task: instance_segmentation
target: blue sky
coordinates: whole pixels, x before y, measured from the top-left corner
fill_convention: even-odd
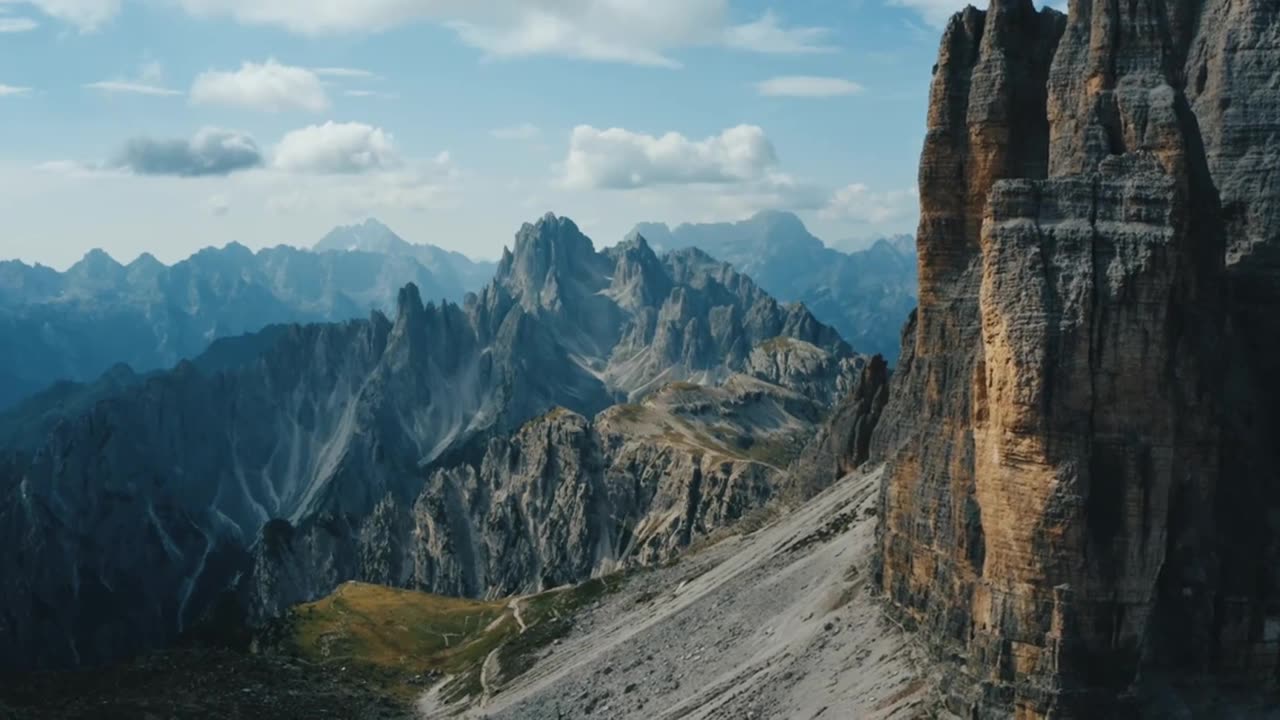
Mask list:
[[[9,139],[0,150],[0,255],[64,267],[96,246],[127,262],[144,250],[172,262],[204,246],[236,241],[252,246],[312,243],[333,225],[374,215],[413,241],[434,243],[480,257],[496,257],[521,223],[550,210],[573,217],[600,245],[615,243],[636,221],[733,221],[763,208],[794,209],[831,244],[915,228],[914,186],[930,77],[942,24],[964,0],[331,0],[0,0],[0,134]]]

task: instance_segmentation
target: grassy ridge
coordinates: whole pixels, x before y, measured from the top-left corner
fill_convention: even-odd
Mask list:
[[[425,685],[448,676],[441,696],[450,703],[480,696],[484,691],[484,666],[493,654],[499,672],[487,680],[492,684],[505,683],[532,666],[540,650],[572,630],[575,611],[622,587],[623,575],[614,575],[518,600],[526,630],[522,632],[510,602],[460,599],[355,582],[346,583],[327,598],[294,607],[285,621],[285,650],[311,662],[335,668],[407,702],[412,700]]]
[[[464,678],[476,673],[488,654],[518,630],[504,602],[467,600],[360,583],[346,583],[327,598],[294,607],[288,620],[291,650],[311,661],[344,668],[398,696],[411,697],[419,692],[418,686],[441,674]],[[459,698],[479,690],[462,682],[454,694]]]

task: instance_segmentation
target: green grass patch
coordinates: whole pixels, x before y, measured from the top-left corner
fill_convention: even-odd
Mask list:
[[[647,411],[644,406],[637,404],[623,404],[614,407],[611,412],[614,418],[621,421],[632,422],[637,422],[642,420],[647,416]]]
[[[463,681],[474,674],[478,684],[478,671],[487,653],[516,631],[514,620],[505,617],[505,603],[460,599],[360,583],[346,583],[327,598],[294,607],[287,618],[289,645],[296,654],[312,662],[339,667],[399,697],[411,697],[419,691],[410,680],[444,674],[457,676],[459,696],[479,691]]]
[[[487,601],[454,598],[355,582],[344,584],[326,598],[294,607],[276,627],[280,649],[310,662],[337,669],[355,681],[363,682],[405,703],[411,702],[429,682],[450,676],[440,695],[448,704],[480,696],[484,690],[482,675],[486,660],[496,650],[501,674],[489,680],[500,685],[531,667],[540,651],[572,630],[576,612],[620,588],[626,578],[620,573],[566,588],[553,590],[522,600],[521,617],[528,628],[522,633],[507,600]]]

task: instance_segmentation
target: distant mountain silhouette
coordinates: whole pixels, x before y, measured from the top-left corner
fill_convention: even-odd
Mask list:
[[[0,262],[0,334],[7,351],[0,354],[0,408],[7,407],[59,381],[90,381],[120,362],[139,372],[170,367],[205,350],[214,339],[255,331],[271,324],[366,318],[372,309],[392,311],[398,289],[413,282],[426,297],[461,302],[466,292],[480,289],[493,273],[493,263],[473,262],[462,255],[431,246],[410,244],[373,219],[362,225],[335,229],[312,251],[280,246],[253,252],[238,243],[204,250],[169,267],[147,253],[124,266],[101,250],[92,250],[64,273],[15,261]]]
[[[782,302],[803,302],[820,321],[834,326],[859,352],[883,354],[892,364],[899,353],[901,327],[916,304],[917,286],[913,236],[905,235],[881,239],[865,250],[849,253],[830,248],[810,233],[798,217],[788,212],[766,211],[737,223],[683,224],[673,228],[661,223],[640,223],[627,237],[641,234],[660,250],[695,247],[733,266]]]

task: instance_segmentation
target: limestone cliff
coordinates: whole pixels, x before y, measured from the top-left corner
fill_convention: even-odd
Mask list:
[[[1276,683],[1280,616],[1276,563],[1277,459],[1269,441],[1276,427],[1276,310],[1280,308],[1280,24],[1280,8],[1270,0],[1073,0],[1069,15],[1035,10],[1029,0],[994,0],[986,13],[970,8],[951,19],[934,76],[920,180],[920,304],[872,444],[872,455],[889,463],[882,492],[879,581],[895,611],[918,628],[942,656],[957,660],[946,702],[965,717],[1104,717],[1159,705],[1163,712],[1185,712],[1197,695],[1160,690],[1161,684],[1194,674],[1203,686],[1269,689]]]

